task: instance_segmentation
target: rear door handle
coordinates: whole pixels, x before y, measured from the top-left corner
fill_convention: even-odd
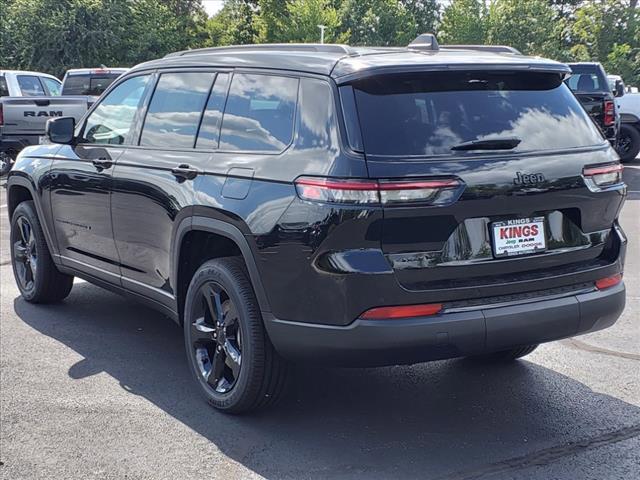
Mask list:
[[[195,178],[198,174],[198,169],[193,168],[186,164],[183,164],[171,169],[172,174],[176,177],[180,179],[186,179],[191,180]]]
[[[105,169],[109,169],[114,164],[111,160],[103,158],[99,158],[101,159],[96,159],[92,160],[93,165],[100,171]]]

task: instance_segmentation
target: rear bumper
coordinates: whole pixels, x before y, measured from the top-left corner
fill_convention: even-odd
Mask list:
[[[594,291],[505,305],[495,305],[419,318],[398,320],[357,320],[347,326],[322,325],[278,320],[268,314],[264,314],[268,334],[279,353],[289,359],[303,361],[320,361],[326,364],[345,366],[377,366],[410,363],[493,352],[520,346],[546,342],[604,329],[615,323],[625,307],[625,286],[621,284],[603,291]]]
[[[40,136],[38,135],[12,135],[0,134],[0,152],[8,152],[17,154],[24,148],[31,145],[38,145]]]

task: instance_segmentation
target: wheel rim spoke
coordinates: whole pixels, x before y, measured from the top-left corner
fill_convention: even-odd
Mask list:
[[[214,343],[213,336],[215,328],[210,325],[206,324],[204,317],[200,317],[194,322],[192,322],[191,330],[192,332],[192,339],[194,343]]]
[[[18,220],[18,227],[22,241],[25,246],[29,244],[29,240],[31,236],[30,231],[30,227],[26,221],[25,222],[24,218],[20,217]]]
[[[19,261],[23,262],[26,260],[26,256],[27,248],[25,247],[21,241],[18,241],[14,243],[14,256],[16,260],[21,260]]]
[[[238,348],[234,345],[233,340],[227,339],[224,344],[225,361],[226,365],[230,368],[234,378],[234,380],[237,379],[240,370],[241,362],[241,354]]]
[[[207,284],[205,287],[203,292],[212,321],[219,323],[223,321],[223,314],[220,293],[217,288],[212,285],[214,284]]]
[[[216,351],[213,359],[212,366],[207,377],[207,383],[213,388],[217,390],[218,385],[220,381],[223,377],[225,362],[225,355],[221,351],[217,350]]]

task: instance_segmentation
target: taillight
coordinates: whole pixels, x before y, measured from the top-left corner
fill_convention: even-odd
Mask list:
[[[598,290],[603,290],[618,285],[622,280],[622,274],[616,274],[611,276],[600,279],[595,282],[595,285]]]
[[[381,180],[337,179],[313,177],[300,177],[295,182],[297,192],[300,198],[304,200],[332,203],[377,205],[396,205],[422,203],[433,205],[441,205],[455,201],[461,193],[464,185],[461,181],[455,178],[447,178],[412,180]]]
[[[623,166],[620,164],[610,164],[606,165],[600,165],[585,167],[583,170],[583,175],[590,189],[599,189],[623,183],[622,182],[622,178]]]
[[[604,103],[604,126],[612,126],[615,122],[615,110],[614,102],[610,100],[606,100]]]
[[[360,319],[375,320],[393,319],[406,318],[410,318],[434,315],[442,311],[444,305],[440,304],[423,304],[421,305],[391,306],[389,307],[378,307],[370,309],[360,315]]]

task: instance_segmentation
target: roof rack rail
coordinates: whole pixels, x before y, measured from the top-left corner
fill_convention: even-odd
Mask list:
[[[465,50],[484,51],[496,53],[511,53],[513,54],[522,55],[522,53],[514,47],[502,45],[444,45],[440,48],[447,50]]]
[[[167,54],[164,58],[206,53],[211,53],[253,50],[270,51],[288,51],[340,53],[347,55],[352,55],[356,53],[354,49],[346,45],[338,44],[326,44],[282,43],[278,44],[275,43],[271,44],[254,44],[214,47],[203,48],[187,50]]]
[[[431,33],[424,33],[417,36],[407,47],[407,48],[411,49],[433,51],[439,51],[439,45],[435,35]]]

